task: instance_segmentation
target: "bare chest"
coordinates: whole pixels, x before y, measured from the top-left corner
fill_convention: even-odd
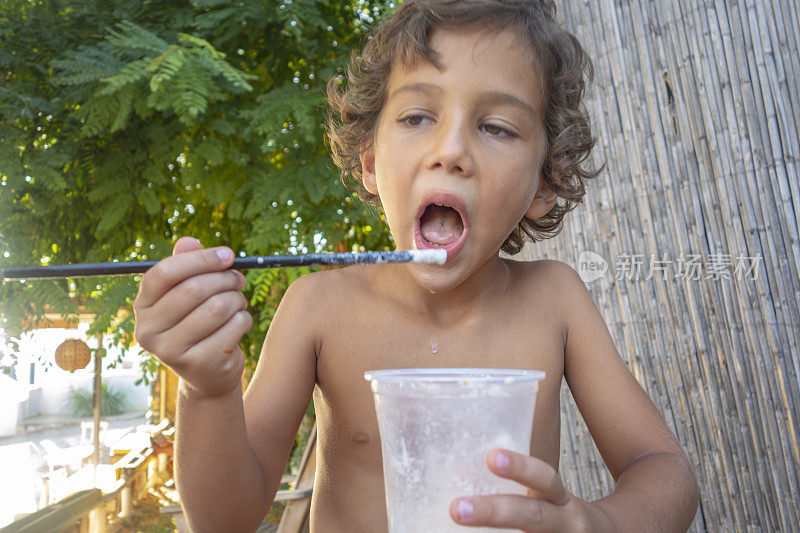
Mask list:
[[[411,321],[399,322],[375,313],[370,323],[360,324],[348,318],[338,318],[338,327],[329,328],[335,333],[325,338],[318,355],[317,384],[314,396],[319,436],[318,473],[315,491],[314,515],[343,521],[341,530],[372,530],[385,522],[385,514],[380,436],[370,385],[364,378],[364,372],[390,368],[453,367],[520,368],[546,371],[547,377],[539,387],[531,452],[557,467],[559,428],[559,389],[563,372],[563,342],[559,326],[546,319],[533,324],[521,317],[504,317],[495,328],[485,324],[467,324],[459,328],[435,328]]]
[[[371,390],[363,375],[368,371],[392,368],[453,367],[513,368],[543,370],[547,375],[538,393],[532,449],[533,453],[556,466],[558,458],[559,414],[559,390],[563,373],[563,341],[559,325],[545,317],[535,322],[528,317],[505,317],[493,324],[466,324],[457,328],[436,328],[410,321],[396,321],[375,312],[372,322],[359,325],[340,318],[340,326],[331,328],[336,333],[325,339],[318,354],[317,385],[314,397],[320,438],[321,467],[333,477],[376,478],[374,489],[382,488],[382,475],[380,438]]]

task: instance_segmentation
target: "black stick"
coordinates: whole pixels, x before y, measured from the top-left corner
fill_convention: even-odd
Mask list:
[[[248,269],[305,266],[368,264],[403,263],[411,262],[430,264],[443,264],[447,254],[442,250],[410,250],[408,251],[379,251],[278,256],[255,256],[235,258],[232,267],[244,270]],[[73,264],[18,268],[10,268],[2,271],[2,279],[52,279],[133,274],[145,272],[158,262],[154,260],[149,261]]]

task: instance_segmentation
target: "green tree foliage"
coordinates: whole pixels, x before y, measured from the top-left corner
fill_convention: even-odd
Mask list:
[[[178,235],[196,235],[206,246],[225,244],[248,254],[296,253],[339,248],[387,249],[391,244],[377,213],[366,208],[342,187],[325,146],[322,124],[325,116],[324,87],[328,78],[341,73],[353,46],[359,46],[368,28],[392,4],[368,0],[153,0],[133,3],[127,0],[5,0],[0,9],[0,268],[32,265],[155,259],[168,255]],[[133,325],[130,309],[138,284],[136,276],[52,281],[6,282],[0,288],[0,310],[6,331],[15,334],[49,311],[74,317],[81,308],[98,314],[89,333],[106,333],[123,346],[131,346]],[[282,292],[303,270],[290,271],[250,271],[247,291],[257,325],[242,344],[253,359]]]

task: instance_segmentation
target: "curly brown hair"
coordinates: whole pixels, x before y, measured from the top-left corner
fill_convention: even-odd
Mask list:
[[[592,64],[576,37],[563,29],[556,20],[556,8],[553,0],[407,0],[369,38],[360,56],[353,52],[346,78],[334,77],[328,81],[327,94],[331,109],[327,123],[328,138],[334,161],[340,169],[343,184],[368,203],[379,206],[379,199],[364,188],[359,155],[372,144],[380,115],[385,102],[389,74],[395,61],[411,66],[420,59],[442,68],[428,40],[436,28],[484,28],[498,31],[512,28],[528,39],[537,61],[544,87],[542,106],[547,150],[541,171],[541,178],[559,198],[548,214],[534,220],[523,218],[505,241],[501,249],[510,255],[521,251],[527,236],[532,242],[554,236],[561,231],[563,216],[579,204],[585,194],[585,181],[597,176],[602,169],[589,169],[587,159],[594,144],[589,117],[583,104],[585,88],[593,76]]]

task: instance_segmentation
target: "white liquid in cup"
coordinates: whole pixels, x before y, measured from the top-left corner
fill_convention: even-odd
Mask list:
[[[444,533],[476,530],[455,524],[449,513],[450,503],[458,497],[486,494],[526,494],[525,486],[493,475],[486,464],[486,455],[491,449],[502,448],[529,455],[536,393],[544,372],[521,370],[478,369],[404,369],[367,372],[364,378],[371,380],[381,437],[389,533],[438,532]],[[479,531],[507,531],[483,528]]]

